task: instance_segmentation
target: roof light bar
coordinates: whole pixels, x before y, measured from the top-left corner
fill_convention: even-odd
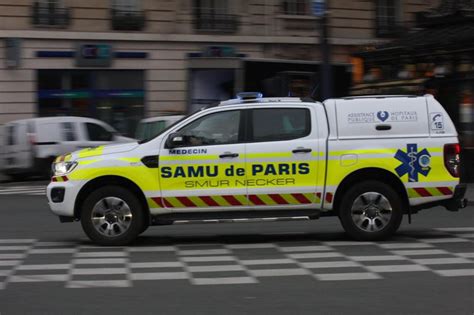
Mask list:
[[[243,100],[259,99],[263,98],[263,94],[259,92],[240,92],[242,93],[238,93],[236,97],[238,98],[236,99]]]

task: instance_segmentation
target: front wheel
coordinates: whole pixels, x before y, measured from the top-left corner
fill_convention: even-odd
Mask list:
[[[342,224],[347,234],[352,238],[356,240],[367,241],[373,241],[386,239],[396,232],[400,226],[403,215],[403,203],[399,194],[390,186],[384,183],[376,181],[365,181],[354,186],[348,190],[342,198],[339,210],[339,216]]]
[[[126,245],[132,242],[140,233],[144,224],[144,214],[141,203],[135,195],[125,188],[118,186],[106,186],[93,191],[84,201],[81,213],[81,224],[84,231],[91,240],[101,245],[114,246]]]

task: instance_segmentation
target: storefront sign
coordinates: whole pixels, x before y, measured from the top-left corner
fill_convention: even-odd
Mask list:
[[[107,44],[78,44],[76,51],[76,66],[81,67],[111,67],[112,58],[113,54],[111,45]]]

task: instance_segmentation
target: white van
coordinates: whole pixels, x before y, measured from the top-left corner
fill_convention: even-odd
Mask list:
[[[33,174],[50,175],[50,166],[56,156],[83,148],[93,147],[114,142],[131,142],[136,140],[121,136],[116,130],[109,125],[105,123],[95,119],[80,117],[46,117],[44,118],[36,118],[13,121],[5,124],[3,128],[2,151],[2,156],[3,172],[13,177],[20,177]]]
[[[138,140],[146,140],[151,139],[157,136],[160,132],[176,122],[184,117],[184,115],[172,115],[170,116],[159,116],[150,118],[142,119],[139,123],[136,130],[135,138]]]

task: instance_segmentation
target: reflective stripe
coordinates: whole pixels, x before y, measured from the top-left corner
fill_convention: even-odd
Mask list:
[[[77,153],[78,154],[78,158],[84,158],[94,156],[98,156],[103,154],[104,146],[97,146],[99,147],[91,148],[87,148],[82,150]]]
[[[54,182],[65,182],[69,180],[67,176],[55,176],[53,177],[52,177],[51,181]]]
[[[241,206],[253,205],[257,206],[292,205],[317,204],[321,202],[320,197],[321,193],[290,193],[286,194],[269,194],[249,195],[247,200],[247,195],[225,195],[203,196],[186,196],[164,197],[154,197],[148,198],[148,205],[152,208],[162,208],[166,207],[171,208],[175,208],[214,207]]]
[[[454,193],[454,188],[452,187],[414,187],[412,188],[408,188],[408,194],[409,198],[431,197],[436,196],[446,196],[453,195]]]

